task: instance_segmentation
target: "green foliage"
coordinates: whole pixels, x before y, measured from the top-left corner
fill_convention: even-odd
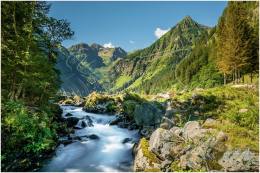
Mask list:
[[[56,123],[52,119],[58,120],[54,117],[54,113],[61,113],[49,103],[54,100],[60,84],[58,71],[54,68],[56,61],[56,54],[55,50],[64,39],[70,38],[73,34],[69,27],[69,23],[63,20],[59,20],[48,17],[48,13],[50,6],[45,2],[32,1],[28,2],[12,1],[1,3],[1,18],[3,23],[5,23],[1,29],[1,68],[1,78],[3,82],[1,86],[2,98],[2,108],[1,112],[2,124],[2,136],[4,140],[2,142],[2,170],[7,171],[21,171],[29,169],[30,166],[34,167],[39,160],[39,155],[51,150],[56,145],[55,136]]]
[[[11,165],[7,165],[14,160],[20,159],[24,157],[29,154],[32,155],[38,155],[43,152],[46,152],[46,150],[51,150],[56,146],[55,138],[56,140],[56,135],[50,122],[50,117],[52,116],[49,111],[43,110],[35,110],[26,108],[23,103],[10,100],[6,102],[2,103],[2,118],[1,116],[2,124],[2,136],[5,140],[2,144],[2,155],[5,157],[2,160],[4,170]],[[16,157],[17,153],[20,156]]]
[[[118,106],[115,101],[112,101],[108,102],[108,103],[106,107],[107,111],[113,113],[117,112],[118,110]]]

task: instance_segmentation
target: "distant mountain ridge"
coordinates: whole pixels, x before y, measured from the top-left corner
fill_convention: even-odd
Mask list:
[[[95,43],[89,46],[89,45],[85,43],[81,43],[72,46],[67,49],[65,47],[61,47],[58,52],[59,52],[56,67],[60,72],[60,76],[62,83],[61,88],[61,92],[71,93],[83,96],[87,95],[93,91],[103,91],[104,87],[100,83],[99,79],[101,78],[97,71],[103,69],[109,68],[109,65],[114,61],[120,58],[124,58],[127,53],[123,49],[119,47],[113,48],[106,48],[100,45]]]

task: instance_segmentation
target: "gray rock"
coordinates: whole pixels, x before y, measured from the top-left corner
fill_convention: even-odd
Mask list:
[[[189,169],[196,170],[205,169],[207,165],[206,164],[206,160],[210,159],[213,148],[215,145],[216,140],[213,138],[209,138],[208,140],[200,145],[197,146],[193,149],[189,151],[185,154],[180,157],[180,167],[183,169]]]
[[[226,151],[223,156],[218,162],[224,169],[226,171],[238,172],[247,171],[259,171],[259,159],[257,155],[253,153],[248,150],[240,151],[242,150],[234,150],[232,151]]]
[[[84,119],[84,124],[82,124],[82,127],[93,127],[94,126],[93,123],[92,119],[88,116],[85,116]]]
[[[122,117],[118,116],[118,117],[110,122],[109,125],[116,125],[120,122],[123,121]]]
[[[217,134],[216,138],[217,142],[224,142],[228,140],[228,136],[223,132],[221,131]]]
[[[72,127],[76,125],[77,125],[77,124],[80,119],[76,117],[68,117],[68,119],[67,117],[65,121],[66,121],[68,127]]]
[[[92,134],[87,136],[89,137],[87,138],[91,139],[96,140],[100,139],[99,136],[95,135],[96,134]]]
[[[163,146],[163,145],[165,142],[165,136],[164,136],[168,131],[164,129],[160,128],[159,128],[155,130],[152,134],[149,141],[149,150],[157,154],[158,156],[160,152],[160,150]]]
[[[132,138],[126,138],[121,142],[124,144],[132,141]]]
[[[182,136],[182,129],[178,127],[172,127],[170,130],[170,132],[174,135],[178,136]]]
[[[157,108],[157,106],[150,103],[142,103],[141,105],[137,105],[134,112],[134,119],[137,125],[140,126],[158,126],[160,124],[162,116],[162,112],[161,110]]]
[[[195,121],[190,121],[186,123],[183,129],[183,137],[186,139],[190,139],[201,138],[205,136],[205,134],[207,131],[206,129],[202,129],[199,124],[199,122]]]
[[[164,160],[163,162],[162,160],[160,167],[161,169],[165,169],[169,167],[170,167],[170,166],[172,162],[173,161],[168,160]]]
[[[206,120],[203,124],[203,126],[210,127],[216,124],[217,122],[217,121],[211,118],[210,118],[206,119]]]
[[[66,116],[64,117],[70,117],[74,115],[70,113],[68,113],[64,115]]]
[[[119,122],[118,125],[118,127],[123,128],[127,128],[129,124],[130,123],[124,122]]]
[[[130,130],[138,129],[138,127],[135,123],[131,123],[130,125],[129,123],[128,130]]]
[[[153,152],[158,156],[163,159],[167,159],[170,157],[170,153],[171,149],[175,144],[173,141],[174,135],[169,130],[161,129],[163,128],[159,128],[153,132],[150,138],[149,143],[149,150]]]

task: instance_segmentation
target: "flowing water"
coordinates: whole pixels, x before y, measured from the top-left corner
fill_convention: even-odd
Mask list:
[[[71,113],[73,116],[81,118],[87,116],[89,116],[93,122],[93,126],[75,130],[75,136],[81,136],[93,134],[97,135],[100,139],[94,139],[80,140],[64,146],[62,143],[57,149],[54,157],[47,161],[47,162],[40,171],[45,171],[49,172],[56,171],[68,172],[73,171],[73,172],[82,171],[86,172],[97,171],[101,172],[102,171],[116,172],[117,171],[128,171],[128,172],[133,170],[133,163],[132,148],[134,144],[132,142],[122,143],[123,140],[127,138],[131,138],[135,141],[137,141],[139,137],[137,130],[131,130],[120,128],[116,125],[110,126],[109,122],[116,118],[115,116],[99,114],[89,113],[84,112],[81,107],[67,106],[60,106],[63,110],[63,116],[68,113]]]

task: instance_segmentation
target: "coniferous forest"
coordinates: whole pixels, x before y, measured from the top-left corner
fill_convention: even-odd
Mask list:
[[[259,172],[259,1],[228,1],[215,26],[211,27],[198,23],[188,14],[148,47],[128,52],[120,47],[108,47],[97,44],[80,43],[66,48],[62,43],[73,38],[75,34],[68,19],[57,19],[50,16],[51,3],[43,1],[2,1],[1,6],[1,171],[6,172],[14,171],[69,172],[115,171],[130,172],[204,172],[214,171],[235,172]]]

